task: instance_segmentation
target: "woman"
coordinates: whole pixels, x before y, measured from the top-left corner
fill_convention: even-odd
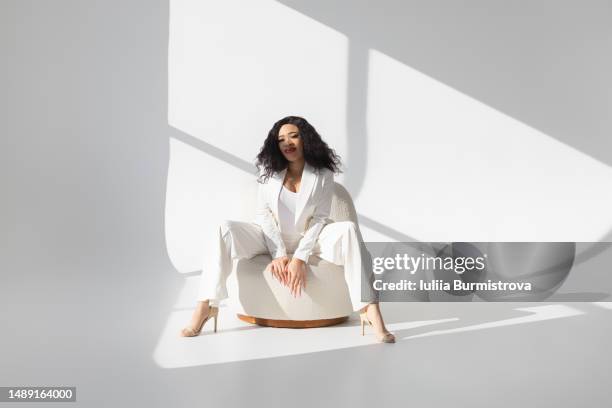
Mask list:
[[[340,160],[333,150],[323,141],[313,126],[301,117],[289,116],[277,121],[270,131],[257,158],[257,166],[260,171],[257,216],[254,223],[225,220],[215,231],[219,245],[214,245],[213,253],[206,256],[198,294],[199,301],[192,317],[191,324],[181,331],[182,337],[198,336],[207,320],[214,318],[215,333],[218,311],[218,302],[228,297],[225,281],[232,270],[232,259],[249,258],[262,253],[269,253],[273,259],[267,267],[278,280],[288,288],[293,296],[299,296],[306,285],[306,264],[310,255],[315,254],[328,261],[343,265],[353,308],[360,312],[362,327],[366,322],[372,326],[379,342],[394,343],[396,338],[386,328],[374,293],[370,302],[361,302],[361,279],[371,281],[372,271],[362,259],[367,253],[357,234],[356,226],[352,221],[334,222],[329,219],[334,183],[334,173],[339,171]]]

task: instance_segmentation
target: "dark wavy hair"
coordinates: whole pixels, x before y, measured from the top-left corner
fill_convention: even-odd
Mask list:
[[[261,183],[265,183],[274,173],[279,172],[287,168],[289,163],[280,150],[278,140],[278,134],[281,127],[286,124],[292,124],[298,127],[298,135],[302,138],[304,159],[308,164],[317,169],[326,168],[335,173],[341,173],[340,167],[341,163],[340,158],[333,149],[326,144],[313,126],[304,118],[297,116],[287,116],[276,122],[270,130],[258,155],[256,165],[261,174],[258,180]]]

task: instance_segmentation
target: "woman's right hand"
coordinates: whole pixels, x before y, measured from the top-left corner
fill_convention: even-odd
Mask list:
[[[270,269],[274,277],[285,286],[288,284],[288,273],[285,267],[289,262],[289,258],[286,256],[285,256],[274,259],[268,264],[267,269]]]

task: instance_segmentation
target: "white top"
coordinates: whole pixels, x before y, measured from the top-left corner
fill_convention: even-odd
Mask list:
[[[297,247],[301,238],[301,236],[295,226],[295,218],[296,206],[299,193],[293,192],[289,190],[283,185],[279,197],[278,213],[279,213],[280,228],[281,236],[289,253],[293,253]]]

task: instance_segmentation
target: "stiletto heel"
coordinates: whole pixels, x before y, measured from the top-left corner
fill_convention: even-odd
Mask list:
[[[198,329],[196,330],[191,327],[187,327],[183,328],[181,333],[183,337],[193,337],[199,335],[203,328],[205,324],[211,317],[214,318],[214,331],[216,334],[217,330],[218,307],[214,306],[209,306],[209,312],[207,316],[203,321]]]
[[[361,328],[362,336],[364,336],[365,328],[365,324],[368,323],[368,325],[373,327],[373,326],[371,322],[367,317],[367,315],[365,311],[361,313],[360,314],[361,324]],[[387,333],[383,335],[382,339],[377,339],[380,341],[378,342],[389,343],[395,343],[395,336],[391,333]]]
[[[360,315],[361,321],[361,335],[364,336],[365,332],[365,326],[366,320],[369,324],[369,320],[367,318],[365,313],[361,313]]]

